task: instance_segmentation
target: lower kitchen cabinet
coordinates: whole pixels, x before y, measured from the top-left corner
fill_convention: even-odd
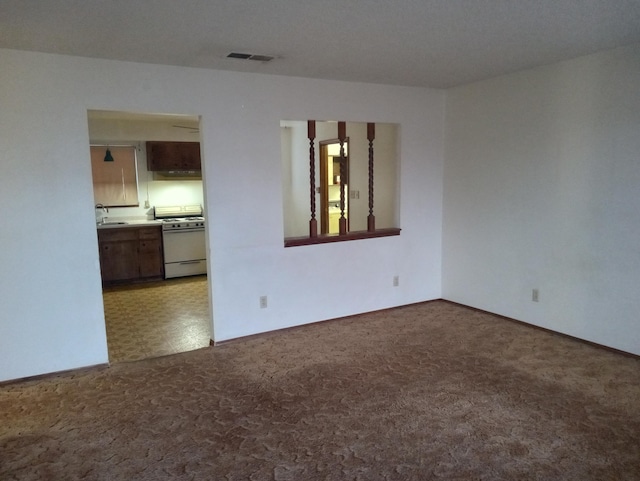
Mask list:
[[[163,278],[164,270],[161,226],[145,227],[128,226],[120,228],[98,229],[98,235],[102,280],[103,284],[123,283],[158,278]]]
[[[164,273],[163,250],[161,231],[161,227],[152,227],[139,228],[138,259],[140,278],[159,277],[163,277]]]

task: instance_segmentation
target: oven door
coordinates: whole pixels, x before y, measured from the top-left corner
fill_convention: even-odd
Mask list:
[[[169,230],[163,231],[165,274],[165,278],[202,274],[206,273],[206,250],[205,233],[203,229],[195,229],[191,230]]]

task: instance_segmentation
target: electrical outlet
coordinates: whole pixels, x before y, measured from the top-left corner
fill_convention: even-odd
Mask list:
[[[532,289],[532,301],[535,302],[539,302],[539,291],[537,288],[533,288],[535,289]]]
[[[260,308],[267,308],[267,296],[261,296],[260,299]]]
[[[393,277],[393,286],[395,287],[399,286],[399,276],[397,275]]]
[[[150,208],[150,204],[149,200],[145,200],[144,207],[144,208],[148,208],[146,209]]]

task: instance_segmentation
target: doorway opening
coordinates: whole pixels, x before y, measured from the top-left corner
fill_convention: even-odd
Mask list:
[[[338,234],[340,219],[344,214],[347,224],[347,230],[349,230],[348,199],[349,162],[348,137],[343,143],[343,148],[341,153],[340,143],[338,139],[319,141],[320,153],[320,188],[321,234]],[[340,206],[343,201],[343,208]]]
[[[88,114],[89,138],[92,152],[97,145],[106,151],[98,159],[109,167],[118,163],[111,160],[116,154],[115,145],[130,145],[135,149],[135,187],[138,199],[132,203],[106,205],[102,202],[96,202],[96,224],[103,282],[103,305],[110,363],[132,361],[182,352],[209,346],[212,338],[213,324],[208,273],[179,277],[165,275],[165,262],[163,243],[163,224],[155,215],[156,207],[175,206],[204,206],[204,183],[198,163],[197,171],[158,171],[151,161],[147,146],[166,143],[170,148],[182,144],[192,152],[194,145],[199,162],[200,118],[195,115],[174,115],[131,112],[89,110]],[[207,213],[203,211],[198,222],[206,225]],[[104,185],[97,189],[94,175],[94,193],[104,189]],[[107,186],[108,190],[118,190],[117,186]],[[105,154],[110,149],[111,157]]]

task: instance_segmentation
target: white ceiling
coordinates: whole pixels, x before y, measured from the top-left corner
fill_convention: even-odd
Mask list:
[[[616,47],[640,41],[640,0],[267,0],[0,0],[0,48],[8,48],[141,62],[317,78],[442,88],[446,88]],[[227,59],[231,51],[276,56],[272,62]]]

